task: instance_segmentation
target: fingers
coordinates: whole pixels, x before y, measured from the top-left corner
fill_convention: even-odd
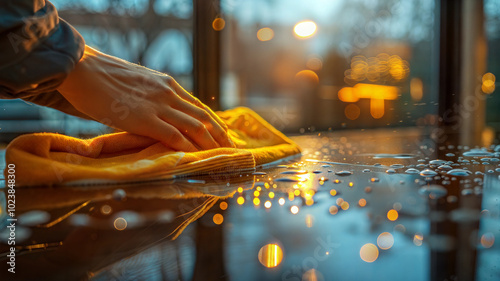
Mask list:
[[[230,140],[226,130],[223,129],[218,122],[215,121],[207,111],[200,108],[188,102],[183,99],[179,99],[176,103],[172,104],[173,108],[188,115],[202,124],[203,124],[209,134],[220,146],[225,147],[234,147],[234,144]]]
[[[204,104],[198,99],[192,95],[188,92],[182,87],[173,79],[171,79],[170,85],[171,85],[179,96],[190,103],[208,112],[210,115],[219,125],[221,127],[226,131],[228,130],[227,125],[223,122],[221,118],[214,113],[209,107]]]
[[[188,115],[180,111],[174,109],[170,109],[164,116],[159,117],[172,125],[172,126],[176,127],[179,131],[190,139],[194,144],[199,146],[201,149],[206,150],[220,147],[221,146],[217,143],[209,132],[207,128],[203,123]]]
[[[177,151],[194,152],[199,150],[177,129],[177,128],[170,124],[159,118],[155,118],[150,120],[150,124],[154,127],[150,130],[148,130],[148,134],[142,134],[155,139],[160,141],[167,146],[172,148]]]

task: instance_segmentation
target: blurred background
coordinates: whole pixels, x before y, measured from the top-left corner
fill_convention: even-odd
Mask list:
[[[442,7],[439,0],[319,0],[311,1],[289,0],[227,0],[213,1],[191,0],[53,0],[53,4],[58,8],[60,16],[76,27],[89,45],[106,53],[170,74],[183,86],[215,109],[226,109],[238,106],[246,106],[255,110],[277,128],[290,135],[325,130],[434,126],[439,122],[439,88],[440,38],[439,14]],[[75,136],[89,136],[110,131],[105,126],[17,100],[0,100],[0,141],[6,143],[19,134],[40,131],[53,131]],[[475,86],[485,100],[479,114],[485,114],[483,133],[493,138],[500,127],[500,98],[495,89],[495,75],[500,72],[500,53],[493,51],[500,48],[500,4],[498,0],[483,0],[480,18],[486,45],[481,51],[486,60],[484,69],[474,77]]]

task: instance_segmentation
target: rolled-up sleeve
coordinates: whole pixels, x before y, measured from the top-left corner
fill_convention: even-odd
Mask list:
[[[80,34],[70,25],[59,17],[56,9],[50,2],[42,0],[2,0],[0,4],[0,98],[8,99],[17,98],[28,99],[40,94],[54,92],[76,65],[84,53],[85,43]]]

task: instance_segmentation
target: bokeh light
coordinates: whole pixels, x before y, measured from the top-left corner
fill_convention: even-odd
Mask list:
[[[270,28],[266,27],[267,28],[262,28],[258,30],[257,35],[258,40],[263,41],[268,41],[272,39],[273,39],[274,35],[274,31]]]
[[[304,82],[312,84],[315,84],[319,82],[319,78],[317,74],[314,71],[310,70],[300,70],[295,76],[296,81],[300,82]]]
[[[224,219],[222,215],[218,213],[214,215],[213,218],[213,222],[218,225],[222,224]]]
[[[486,248],[490,248],[494,245],[495,237],[493,233],[489,232],[483,234],[480,239],[480,244],[481,242],[482,247]]]
[[[281,262],[283,258],[283,252],[281,248],[276,244],[267,244],[260,249],[258,253],[258,259],[260,263],[266,267],[271,268],[278,266]]]
[[[114,220],[114,225],[115,229],[116,229],[120,231],[125,230],[127,226],[127,222],[124,218],[120,217],[119,217]]]
[[[317,25],[312,21],[301,21],[294,26],[294,31],[295,35],[299,38],[308,38],[315,34],[317,30]]]
[[[237,203],[240,205],[244,204],[245,200],[243,196],[242,198],[241,196],[237,198]]]
[[[385,250],[389,249],[393,246],[394,242],[394,239],[392,234],[388,232],[384,232],[380,234],[377,239],[377,244],[379,248]]]
[[[375,261],[376,260],[377,260],[379,253],[377,246],[373,245],[375,244],[368,243],[364,245],[363,245],[360,250],[360,256],[363,261],[370,263]]]
[[[292,214],[296,214],[300,211],[299,210],[298,206],[295,206],[295,205],[291,207],[290,210]]]
[[[393,221],[397,220],[399,215],[397,211],[393,209],[392,209],[387,212],[387,218],[391,221]]]
[[[225,20],[221,18],[215,18],[213,22],[212,21],[212,26],[215,31],[220,31],[224,29],[225,25]]]

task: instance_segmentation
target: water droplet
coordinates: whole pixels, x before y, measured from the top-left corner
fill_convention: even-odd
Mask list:
[[[448,175],[457,176],[467,176],[472,174],[473,173],[467,170],[461,169],[454,169],[447,172]]]
[[[320,170],[315,170],[311,173],[318,174],[323,172]]]
[[[470,157],[479,157],[484,156],[488,157],[490,156],[494,156],[494,153],[489,152],[483,149],[470,149],[472,150],[463,153],[463,156]]]
[[[437,167],[437,169],[442,170],[452,170],[452,167],[448,165],[439,165],[441,166]]]
[[[364,173],[371,172],[371,170],[369,169],[363,169],[362,173],[363,172]]]
[[[410,168],[406,170],[405,173],[412,174],[416,174],[420,173],[420,171],[414,168]]]
[[[453,153],[447,153],[446,156],[449,157],[453,157],[456,155]]]
[[[389,169],[385,171],[387,172],[385,173],[392,174],[396,173],[396,170],[393,169]]]
[[[427,177],[431,177],[437,175],[438,173],[434,171],[429,169],[426,169],[420,172],[421,177],[422,176]]]
[[[446,195],[447,194],[447,190],[442,186],[438,185],[427,185],[429,186],[424,186],[419,189],[419,194],[423,195],[432,199],[435,199],[440,198]]]
[[[429,161],[429,164],[432,165],[442,165],[446,163],[446,162],[447,161],[443,160],[435,159],[437,160],[433,160]]]
[[[335,173],[336,175],[343,176],[347,176],[352,175],[352,172],[351,171],[343,170],[341,171],[339,171]]]
[[[374,177],[370,179],[370,182],[378,182],[381,180],[378,178]]]
[[[253,172],[252,175],[267,175],[267,173],[263,172]]]
[[[400,164],[394,164],[390,165],[390,167],[396,169],[400,168],[404,168],[404,165]]]
[[[321,167],[325,168],[332,167],[331,165],[322,165]]]

